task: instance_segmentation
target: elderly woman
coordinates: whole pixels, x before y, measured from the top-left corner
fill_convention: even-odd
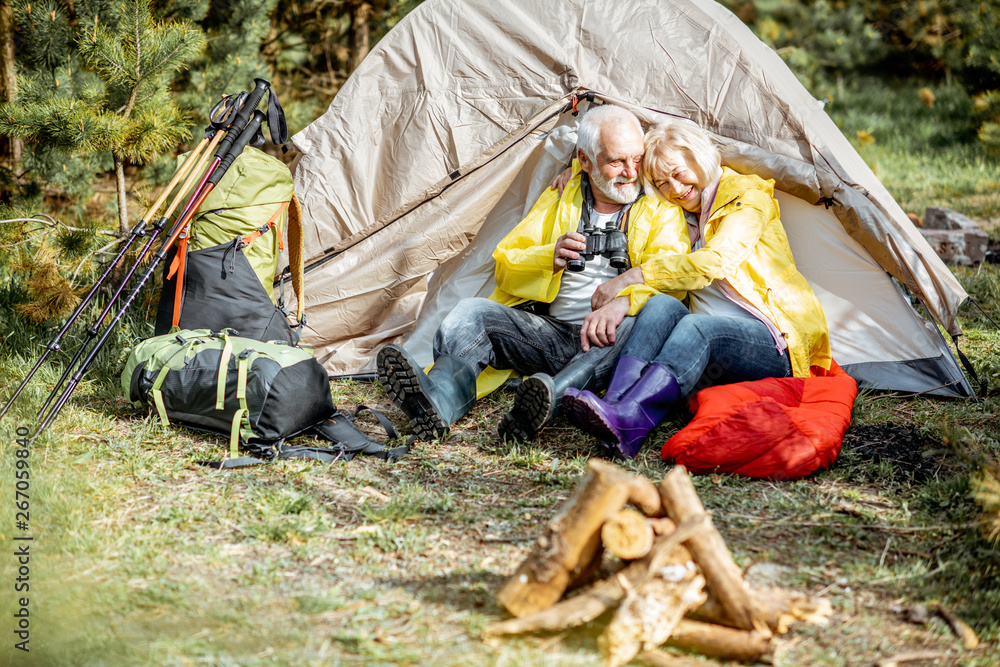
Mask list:
[[[809,377],[811,365],[829,368],[831,359],[826,318],[813,290],[795,266],[773,193],[774,182],[721,167],[720,153],[702,131],[690,122],[677,120],[655,127],[646,136],[642,175],[646,191],[684,209],[692,244],[690,254],[662,255],[629,270],[600,287],[592,302],[597,309],[627,285],[642,283],[662,292],[688,292],[688,306],[672,296],[658,295],[650,299],[637,317],[632,334],[622,350],[603,400],[590,391],[569,390],[562,400],[569,419],[626,459],[636,456],[644,441],[676,401],[701,386],[783,376]]]

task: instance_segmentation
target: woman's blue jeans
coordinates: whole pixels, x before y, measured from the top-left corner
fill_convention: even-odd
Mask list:
[[[767,326],[756,319],[691,314],[681,301],[671,296],[657,295],[650,299],[636,317],[635,325],[621,353],[665,365],[679,382],[682,396],[707,386],[774,377],[784,377],[793,375],[787,350],[778,350]]]

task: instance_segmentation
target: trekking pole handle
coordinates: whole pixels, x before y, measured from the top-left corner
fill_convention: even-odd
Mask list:
[[[270,82],[261,78],[255,78],[255,89],[250,92],[230,125],[229,133],[221,142],[215,155],[216,159],[228,155],[238,135],[242,136],[242,130],[248,122],[265,94],[270,89]]]
[[[246,126],[236,139],[230,150],[218,164],[208,181],[214,186],[220,181],[222,177],[235,160],[243,151],[246,146],[257,132],[267,116],[260,109],[255,109],[249,121]]]

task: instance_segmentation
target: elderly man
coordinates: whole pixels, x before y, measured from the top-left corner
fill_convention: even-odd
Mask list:
[[[603,105],[586,112],[579,125],[573,176],[561,193],[546,189],[525,218],[500,243],[494,253],[497,288],[489,298],[471,298],[460,301],[439,327],[434,340],[434,365],[426,374],[402,347],[387,344],[377,357],[378,376],[390,397],[406,415],[418,439],[441,437],[472,407],[476,399],[490,393],[516,372],[527,376],[518,388],[512,410],[500,420],[499,435],[506,440],[531,440],[554,417],[562,395],[568,387],[598,389],[605,385],[636,314],[655,290],[639,284],[601,298],[608,303],[594,310],[591,303],[603,285],[625,270],[661,253],[687,253],[689,245],[681,209],[658,199],[642,197],[638,176],[643,152],[643,132],[637,116],[619,106]],[[588,256],[584,228],[601,230],[611,249],[603,255]]]

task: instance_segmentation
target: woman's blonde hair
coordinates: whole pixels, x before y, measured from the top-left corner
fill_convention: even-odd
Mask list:
[[[665,164],[671,157],[680,156],[696,175],[700,189],[704,190],[716,175],[721,166],[721,154],[706,134],[695,123],[678,119],[670,119],[659,124],[648,131],[644,138],[645,150],[642,166],[642,180],[645,191],[660,197],[659,191],[653,183],[658,180],[657,176],[669,175],[670,171]]]

